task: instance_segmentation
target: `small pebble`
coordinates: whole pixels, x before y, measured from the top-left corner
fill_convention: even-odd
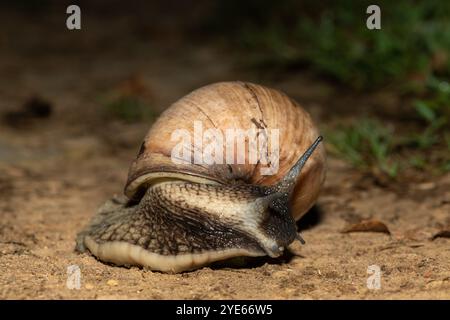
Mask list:
[[[112,286],[116,286],[118,285],[118,281],[116,280],[110,279],[112,280],[108,280],[107,283],[107,285]]]
[[[436,183],[432,182],[429,182],[425,183],[421,183],[417,185],[416,184],[416,189],[424,191],[434,189],[436,187]]]

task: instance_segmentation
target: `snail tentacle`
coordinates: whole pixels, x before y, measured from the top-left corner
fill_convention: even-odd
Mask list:
[[[274,193],[274,192],[278,193],[291,194],[300,176],[302,170],[307,161],[319,145],[323,138],[322,136],[319,136],[304,153],[297,161],[295,164],[283,178],[279,183],[272,187],[268,188],[267,193]]]

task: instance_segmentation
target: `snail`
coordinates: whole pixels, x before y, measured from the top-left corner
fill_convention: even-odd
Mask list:
[[[119,265],[137,265],[157,271],[173,273],[195,269],[217,261],[240,256],[264,256],[277,257],[296,239],[303,241],[296,229],[296,222],[316,201],[325,178],[325,148],[319,143],[322,139],[309,114],[294,101],[279,91],[255,84],[235,81],[217,83],[205,86],[190,93],[173,104],[155,121],[147,134],[136,158],[131,164],[123,196],[111,199],[102,206],[86,228],[77,235],[76,250],[80,252],[88,251],[101,261]],[[245,153],[245,161],[228,163],[192,161],[194,153],[205,147],[201,145],[188,150],[187,161],[174,161],[173,152],[179,141],[174,139],[174,132],[182,131],[195,135],[195,122],[201,123],[204,129],[215,129],[221,131],[240,128],[244,130],[256,129],[260,138],[278,130],[279,151],[264,161],[259,158],[256,163],[250,163],[249,156]],[[264,174],[263,169],[275,163],[276,170],[271,174]],[[249,149],[250,137],[245,140],[245,150]]]

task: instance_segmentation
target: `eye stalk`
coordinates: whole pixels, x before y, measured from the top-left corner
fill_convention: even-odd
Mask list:
[[[320,135],[309,148],[305,152],[279,183],[274,186],[267,188],[265,192],[269,208],[270,208],[286,219],[292,220],[292,224],[296,224],[290,213],[289,199],[300,176],[301,171],[307,161],[324,138]],[[301,244],[305,244],[304,239],[296,232],[295,239],[299,240]]]
[[[274,186],[268,188],[267,193],[268,194],[278,193],[279,194],[289,195],[293,190],[300,175],[302,169],[310,157],[323,139],[320,135],[313,143],[305,152],[279,183]]]

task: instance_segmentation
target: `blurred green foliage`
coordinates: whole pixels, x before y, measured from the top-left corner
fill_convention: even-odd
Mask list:
[[[384,174],[391,178],[398,178],[399,173],[409,168],[413,168],[431,173],[439,174],[443,172],[450,172],[450,132],[449,128],[450,118],[450,84],[445,81],[431,77],[426,84],[426,93],[424,98],[414,100],[413,107],[416,117],[421,123],[415,125],[414,129],[396,133],[393,125],[389,126],[375,118],[364,118],[355,120],[349,125],[335,127],[327,131],[327,139],[330,143],[331,151],[352,163],[355,167],[372,172]]]
[[[103,93],[100,97],[100,102],[104,107],[105,115],[129,123],[154,120],[157,115],[152,105],[153,97],[152,93],[141,74],[137,73],[138,74],[132,74],[118,82]]]
[[[133,96],[129,95],[125,95],[116,98],[111,101],[109,101],[104,104],[108,115],[110,115],[116,118],[128,123],[137,122],[154,118],[155,116],[151,108],[138,97]]]
[[[394,125],[389,125],[376,118],[368,118],[356,119],[352,123],[326,129],[326,137],[332,152],[342,157],[356,167],[373,172],[379,171],[391,178],[397,178],[398,174],[408,168],[413,168],[437,174],[444,172],[450,172],[450,132],[449,128],[450,116],[450,83],[434,79],[428,82],[429,92],[429,98],[415,100],[414,106],[417,118],[421,120],[424,124],[417,129],[396,133]]]
[[[332,151],[343,157],[355,166],[362,169],[369,170],[378,169],[392,178],[396,177],[399,169],[399,162],[391,160],[391,154],[394,147],[393,128],[382,125],[378,120],[370,118],[364,118],[350,125],[344,126],[339,126],[326,134],[326,138],[332,147]]]
[[[450,46],[450,1],[435,0],[423,1],[402,0],[394,1],[376,1],[381,8],[381,30],[369,30],[366,26],[366,9],[373,2],[344,0],[338,1],[296,1],[292,0],[278,1],[241,1],[231,0],[218,4],[212,25],[229,35],[234,44],[245,51],[246,63],[258,67],[269,66],[281,69],[286,69],[301,65],[305,65],[348,86],[358,89],[372,88],[400,80],[404,81],[425,79],[430,75],[448,76],[450,72],[449,56]]]
[[[424,130],[411,136],[411,142],[420,148],[427,148],[448,138],[450,134],[445,128],[448,129],[450,118],[450,85],[447,81],[442,81],[432,78],[428,83],[428,91],[429,97],[424,99],[417,99],[413,105],[418,115],[424,123]]]

